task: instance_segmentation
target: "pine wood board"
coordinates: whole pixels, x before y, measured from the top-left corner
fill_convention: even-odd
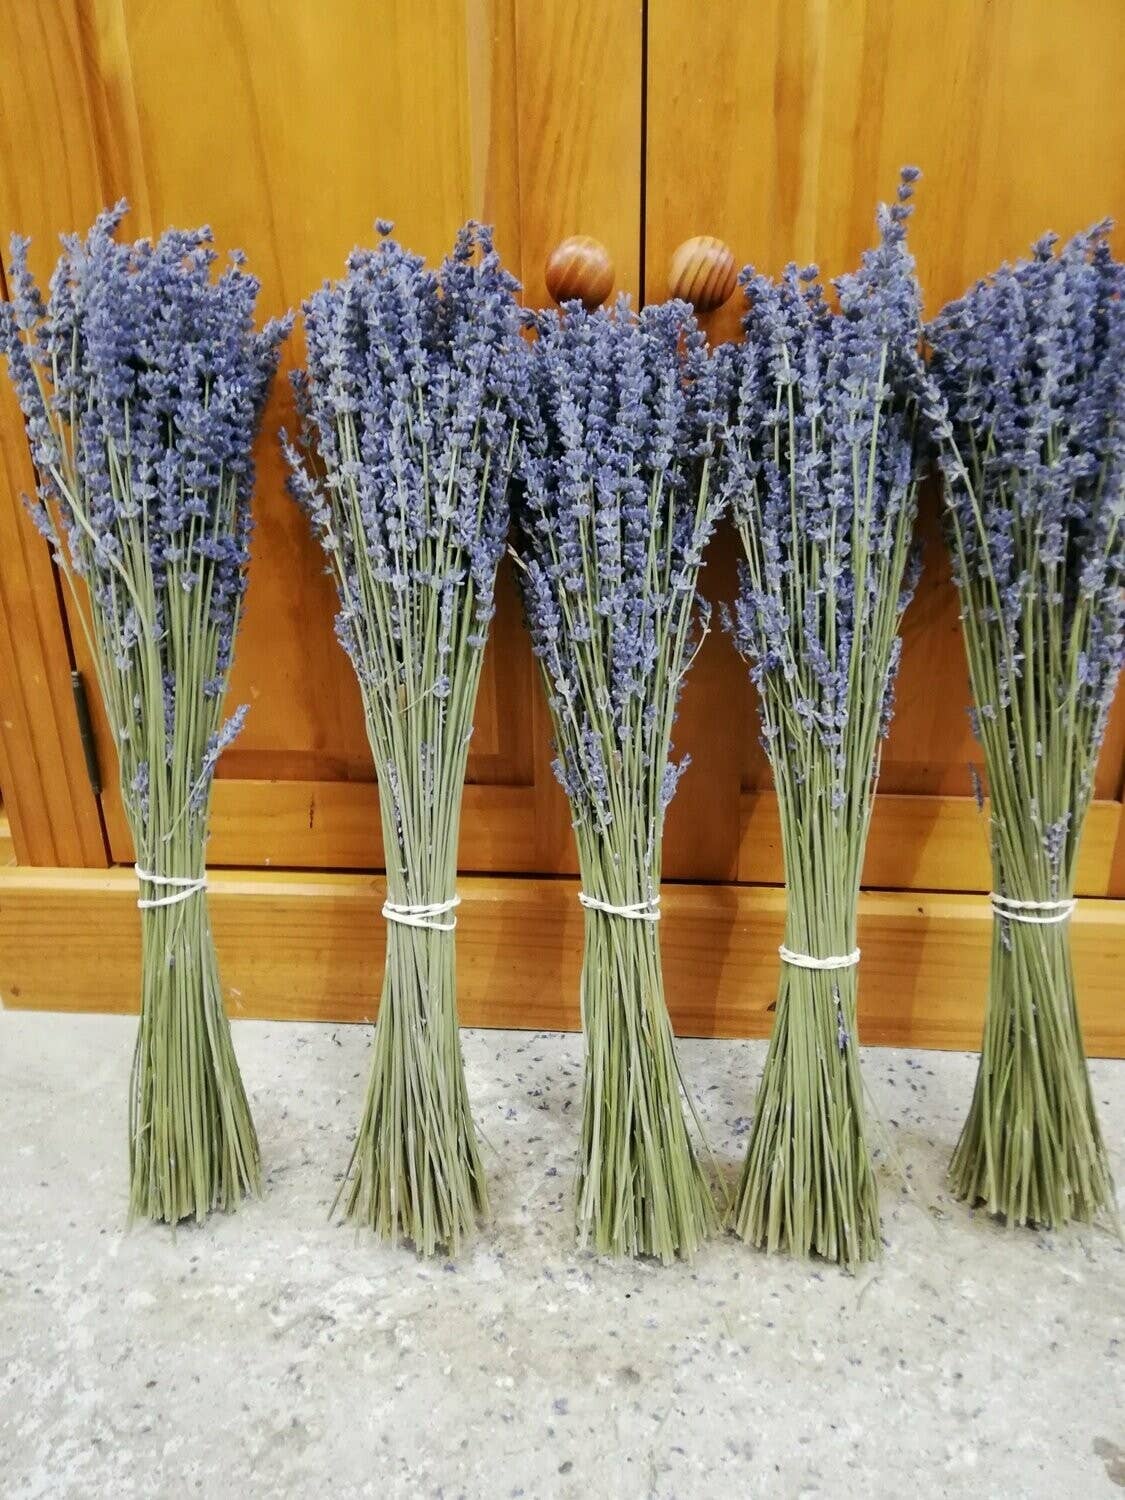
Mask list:
[[[212,867],[377,871],[383,868],[377,790],[373,782],[265,781],[221,778],[216,782],[208,857]],[[865,885],[874,889],[914,891],[988,891],[990,884],[987,817],[971,798],[880,794],[876,801],[865,869]],[[527,874],[543,873],[544,841],[537,820],[543,799],[535,786],[473,785],[465,788],[459,861],[463,872]],[[776,798],[771,791],[744,791],[736,805],[737,865],[732,877],[746,885],[781,885],[784,881]],[[1090,809],[1080,857],[1077,890],[1083,896],[1116,895],[1114,863],[1122,819],[1120,802],[1103,800]],[[577,874],[574,843],[565,802],[561,799],[559,826],[547,869]],[[694,863],[681,847],[665,845],[667,878],[688,881],[695,876]],[[133,859],[124,820],[112,829],[114,858],[123,864]]]
[[[864,871],[864,885],[874,889],[914,891],[987,891],[991,885],[988,803],[981,809],[973,798],[880,793],[875,800]],[[741,804],[742,826],[738,879],[746,884],[777,883],[781,877],[781,850],[776,798],[773,793],[744,791]],[[1118,895],[1113,884],[1114,853],[1123,816],[1120,801],[1096,801],[1089,810],[1081,844],[1075,890],[1082,896]]]
[[[382,880],[369,876],[230,871],[212,873],[210,903],[231,1016],[364,1022],[374,1016],[383,955]],[[137,1001],[139,933],[135,883],[129,871],[0,869],[0,996],[9,1007],[70,1011],[131,1011]],[[988,965],[990,922],[988,904],[977,895],[865,893],[860,902],[861,1038],[868,1043],[974,1049],[979,1043]],[[458,952],[461,1018],[466,1025],[575,1030],[583,920],[572,880],[471,877],[462,880]],[[728,1037],[767,1035],[777,978],[785,893],[757,887],[665,885],[662,936],[667,988],[674,1023],[679,1034]],[[1125,1055],[1125,1011],[1120,1003],[1125,954],[1125,902],[1091,900],[1080,904],[1071,926],[1087,1043],[1091,1056]]]

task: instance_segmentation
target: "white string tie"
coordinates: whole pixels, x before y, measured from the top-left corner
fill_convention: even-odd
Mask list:
[[[778,949],[783,962],[792,966],[810,970],[830,971],[846,969],[858,964],[862,951],[857,947],[848,954],[820,958],[792,950],[782,943]]]
[[[138,909],[145,910],[167,907],[180,903],[205,890],[207,885],[206,873],[199,877],[177,877],[165,876],[145,871],[139,865],[135,865],[134,870],[139,882],[161,887],[173,888],[170,894],[151,898],[138,898],[136,904]]]
[[[1020,900],[1008,897],[996,892],[990,892],[989,897],[994,913],[1007,920],[1034,925],[1054,925],[1068,920],[1078,904],[1076,898],[1042,901]]]
[[[630,920],[641,921],[658,922],[662,916],[659,910],[660,895],[658,894],[646,901],[619,905],[606,902],[580,891],[577,896],[583,908]]]
[[[461,904],[461,898],[456,895],[445,901],[413,905],[396,903],[388,898],[384,902],[381,913],[385,919],[405,926],[443,932],[452,932],[457,924],[456,916],[447,922],[435,921]]]

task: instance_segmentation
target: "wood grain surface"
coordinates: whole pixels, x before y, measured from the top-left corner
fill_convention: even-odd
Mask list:
[[[235,872],[212,874],[209,900],[230,1015],[351,1022],[369,1020],[376,1012],[385,925],[379,915],[384,883],[369,876]],[[860,1038],[868,1043],[959,1048],[979,1046],[991,926],[988,904],[976,897],[871,892],[860,899]],[[0,870],[0,995],[8,1006],[62,1010],[133,1010],[139,984],[139,920],[132,872]],[[460,1014],[465,1025],[576,1029],[583,918],[571,880],[464,878],[457,936]],[[771,1026],[784,907],[781,890],[671,885],[664,890],[661,937],[671,1015],[680,1035],[763,1036]],[[1073,921],[1073,941],[1087,1045],[1092,1055],[1125,1054],[1125,1016],[1120,1005],[1120,975],[1125,959],[1125,905],[1091,900],[1080,905]]]
[[[1118,0],[761,0],[750,13],[735,0],[373,0],[334,0],[330,7],[242,0],[0,0],[0,242],[15,229],[33,236],[32,264],[45,280],[62,230],[84,229],[101,206],[127,194],[130,233],[209,221],[221,252],[241,245],[262,282],[262,316],[299,304],[386,215],[406,242],[435,262],[467,215],[488,219],[531,304],[546,304],[545,263],[567,236],[590,235],[607,247],[619,291],[661,299],[678,246],[711,235],[768,271],[815,258],[830,276],[854,264],[904,161],[924,169],[911,233],[928,312],[1049,227],[1065,234],[1125,207],[1125,6]],[[301,517],[285,495],[275,433],[293,418],[284,371],[263,423],[247,618],[231,698],[252,705],[245,732],[221,762],[211,854],[216,865],[365,869],[379,866],[376,791],[353,675],[332,634],[333,591]],[[104,719],[96,714],[105,791],[99,807],[86,782],[70,699],[68,629],[52,567],[19,506],[33,479],[17,410],[6,387],[0,397],[0,771],[13,843],[22,862],[92,866],[131,858]],[[979,752],[970,735],[960,628],[932,491],[923,501],[924,579],[909,613],[896,719],[886,748],[865,878],[882,889],[970,891],[987,887],[987,836],[968,797]],[[668,815],[664,869],[679,881],[772,884],[781,880],[776,821],[745,668],[718,627],[705,644],[686,687],[674,742],[694,759]],[[476,871],[566,874],[575,867],[568,808],[550,772],[550,729],[507,566],[480,696],[463,825],[462,866]],[[1085,894],[1125,896],[1125,694],[1111,717],[1079,879]],[[736,540],[726,528],[710,548],[702,589],[717,604],[735,591]],[[737,333],[740,292],[706,318],[714,339]],[[70,627],[74,656],[94,686],[80,631]],[[302,358],[299,331],[285,355],[288,367]]]

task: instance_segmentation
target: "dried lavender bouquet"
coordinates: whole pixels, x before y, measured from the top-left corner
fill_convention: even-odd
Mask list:
[[[635,316],[623,300],[614,311],[586,312],[576,303],[539,319],[521,445],[517,548],[526,613],[552,716],[557,752],[554,769],[570,800],[581,868],[585,931],[581,998],[586,1060],[577,1207],[579,1238],[611,1253],[689,1257],[716,1223],[714,1204],[689,1137],[680,1099],[681,1086],[663,988],[657,923],[664,814],[687,762],[670,763],[670,741],[679,693],[694,651],[697,574],[719,511],[707,481],[715,382],[704,341],[685,303],[650,306]]]
[[[26,267],[27,241],[13,240],[12,303],[0,308],[0,340],[25,416],[40,484],[34,515],[70,587],[90,648],[118,757],[122,796],[136,849],[142,948],[141,1015],[130,1088],[130,1215],[172,1222],[229,1207],[261,1187],[258,1146],[224,1011],[205,894],[205,846],[212,781],[218,756],[242,726],[244,708],[223,722],[223,705],[246,580],[253,471],[251,447],[288,323],[274,321],[258,334],[252,320],[259,283],[241,269],[241,256],[215,281],[209,230],[165,233],[157,243],[118,244],[113,237],[127,207],[123,202],[100,216],[84,242],[67,236],[45,305]]]
[[[303,454],[286,441],[293,489],[329,559],[340,601],[336,632],[357,673],[378,780],[387,878],[387,956],[367,1099],[349,1170],[347,1215],[392,1240],[405,1236],[425,1255],[443,1246],[453,1251],[487,1208],[486,1186],[467,1095],[459,1040],[455,982],[456,866],[462,792],[485,642],[509,519],[508,488],[514,445],[514,399],[526,361],[512,279],[503,271],[487,230],[469,223],[437,275],[387,237],[392,226],[381,222],[378,248],[351,254],[343,281],[327,285],[304,304],[309,370],[294,379],[304,421]]]
[[[994,915],[990,986],[980,1066],[972,1106],[950,1168],[954,1191],[1013,1222],[1055,1226],[1114,1210],[1114,1192],[1085,1062],[1069,944],[1076,860],[1100,746],[1123,657],[1125,558],[1125,268],[1112,257],[1103,224],[1053,253],[1054,236],[1039,241],[1031,261],[1004,267],[945,309],[927,329],[933,352],[928,404],[944,478],[947,522],[974,701],[973,725],[982,744],[990,796]]]
[[[830,311],[813,268],[788,268],[780,284],[747,270],[745,340],[723,354],[731,404],[722,447],[721,489],[731,504],[745,552],[733,631],[759,693],[763,744],[773,772],[781,821],[787,907],[776,1015],[734,1214],[735,1230],[750,1243],[855,1265],[880,1251],[877,1191],[867,1137],[856,1025],[856,909],[881,745],[889,726],[901,642],[897,630],[917,576],[912,537],[916,512],[912,388],[920,331],[919,299],[904,229],[915,171],[906,170],[895,207],[879,211],[880,244],[864,255],[859,271],[835,281],[841,311]]]

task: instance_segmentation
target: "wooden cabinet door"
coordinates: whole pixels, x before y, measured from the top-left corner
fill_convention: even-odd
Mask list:
[[[46,280],[63,230],[84,230],[101,207],[125,195],[132,205],[125,232],[154,235],[167,225],[212,224],[219,251],[241,246],[262,283],[261,317],[295,306],[327,277],[337,277],[352,246],[373,241],[375,217],[391,218],[403,242],[436,262],[468,216],[494,223],[498,246],[535,303],[544,300],[543,265],[557,238],[590,233],[608,245],[622,288],[637,292],[640,254],[642,19],[640,4],[616,0],[592,8],[555,0],[335,0],[331,6],[258,0],[0,0],[0,236],[16,230],[34,237],[33,267]],[[293,419],[286,371],[301,354],[300,331],[290,343],[258,444],[255,531],[246,618],[237,650],[230,702],[250,704],[246,728],[218,767],[210,863],[307,868],[373,868],[381,859],[374,778],[354,676],[333,635],[334,592],[302,517],[286,495],[275,432]],[[468,870],[556,870],[572,866],[570,826],[551,776],[539,690],[511,578],[505,569],[478,709],[463,823],[461,865]],[[95,714],[109,851],[114,861],[132,859],[109,737],[100,710]],[[20,448],[18,419],[10,402],[0,409],[5,450]],[[15,514],[14,482],[2,496],[6,516]]]
[[[875,203],[892,195],[903,163],[923,169],[910,231],[928,316],[1005,258],[1018,257],[1047,228],[1066,236],[1108,215],[1125,214],[1125,7],[1116,0],[993,0],[833,0],[763,0],[749,9],[739,0],[648,0],[644,290],[650,301],[667,296],[672,253],[688,237],[713,234],[729,244],[737,260],[777,274],[788,261],[817,262],[828,277],[851,267],[874,236]],[[908,616],[896,716],[885,754],[865,876],[867,885],[894,889],[975,890],[988,887],[987,838],[972,799],[969,764],[981,761],[967,718],[968,692],[957,606],[939,533],[936,495],[923,504],[925,574]],[[779,833],[745,676],[725,643],[708,642],[711,663],[685,694],[684,734],[710,763],[706,780],[685,779],[669,828],[669,839],[690,840],[696,819],[740,798],[742,819],[728,818],[729,846],[715,845],[716,874],[733,862],[742,881],[780,880]],[[1088,895],[1125,894],[1125,837],[1121,803],[1125,741],[1125,697],[1121,693],[1107,735],[1081,860],[1079,890]],[[740,294],[706,320],[715,339],[738,336]],[[732,544],[727,541],[707,582],[722,596],[729,584]]]

